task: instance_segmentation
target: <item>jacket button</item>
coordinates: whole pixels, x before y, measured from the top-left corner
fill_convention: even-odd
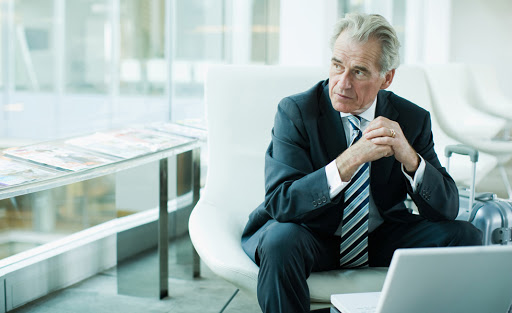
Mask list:
[[[325,203],[327,202],[327,200],[325,196],[322,197],[322,202]]]
[[[317,206],[317,202],[315,201],[312,202],[312,203],[315,208]]]

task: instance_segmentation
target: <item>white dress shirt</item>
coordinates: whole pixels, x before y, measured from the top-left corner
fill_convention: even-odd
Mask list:
[[[330,191],[330,198],[332,199],[345,189],[345,188],[351,181],[343,182],[341,179],[337,168],[335,160],[334,160],[325,167],[327,180]],[[422,157],[418,154],[420,158],[420,164],[413,177],[406,173],[404,166],[402,164],[402,171],[407,179],[408,179],[414,193],[422,181],[425,169],[425,162]],[[369,232],[370,232],[377,228],[383,221],[383,220],[375,204],[370,189],[369,210]],[[360,128],[363,133],[369,124],[375,118],[376,98],[372,105],[364,112],[358,115],[361,119]],[[340,112],[345,134],[350,134],[350,136],[346,136],[347,142],[347,147],[349,147],[357,134],[352,128],[348,120],[349,113]],[[336,233],[340,232],[341,228],[336,232]]]

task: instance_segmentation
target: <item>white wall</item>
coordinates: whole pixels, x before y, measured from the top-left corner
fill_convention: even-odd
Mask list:
[[[316,66],[323,66],[327,67],[330,62],[331,54],[329,44],[332,28],[338,17],[338,10],[337,1],[333,0],[312,1],[310,0],[281,0],[280,15],[280,65],[287,65]]]
[[[452,0],[451,29],[450,61],[455,62],[474,63],[489,64],[496,68],[501,89],[506,96],[512,101],[512,80],[511,76],[512,70],[512,0]]]
[[[419,0],[415,1],[406,1],[405,44],[405,59],[405,63],[410,64],[416,64],[420,63],[435,64],[445,63],[449,62],[450,41],[451,15],[452,9],[450,0]]]

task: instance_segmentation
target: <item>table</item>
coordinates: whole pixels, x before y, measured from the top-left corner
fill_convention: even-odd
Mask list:
[[[159,226],[158,233],[159,275],[159,293],[161,299],[168,296],[168,231],[167,227],[168,213],[168,165],[167,158],[186,152],[192,151],[192,207],[199,201],[200,181],[200,140],[196,138],[187,138],[173,134],[160,134],[183,139],[176,145],[169,147],[158,148],[151,152],[127,158],[123,158],[105,154],[89,149],[79,148],[69,145],[70,138],[43,143],[47,146],[63,147],[85,155],[93,155],[113,161],[100,166],[72,171],[41,164],[37,164],[22,158],[18,158],[7,155],[12,149],[3,150],[2,154],[9,157],[7,161],[41,169],[47,168],[52,174],[48,177],[0,188],[0,200],[50,189],[111,174],[152,162],[159,161],[159,213],[158,222]],[[193,254],[193,274],[196,278],[200,275],[199,262],[199,257],[194,249]]]

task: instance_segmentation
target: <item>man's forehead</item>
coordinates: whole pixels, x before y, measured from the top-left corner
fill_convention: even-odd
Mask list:
[[[339,35],[336,40],[334,45],[333,50],[335,50],[337,45],[339,49],[341,45],[344,49],[351,50],[357,50],[362,47],[366,47],[371,46],[380,50],[380,43],[377,38],[371,36],[366,39],[361,39],[353,36],[352,32],[346,31],[342,31]]]
[[[380,45],[378,41],[374,39],[364,42],[360,42],[346,35],[343,31],[338,37],[333,48],[332,57],[332,61],[334,61],[342,64],[347,59],[362,66],[378,65],[378,61],[380,57]]]

